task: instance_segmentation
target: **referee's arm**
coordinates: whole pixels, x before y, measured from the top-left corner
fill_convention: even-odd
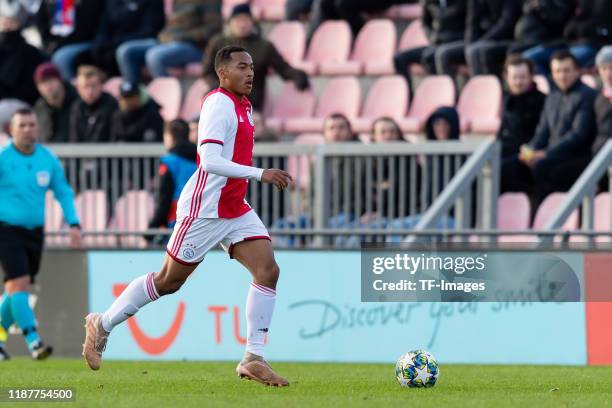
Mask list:
[[[81,243],[80,226],[74,202],[74,193],[65,176],[64,170],[59,159],[55,157],[50,185],[56,199],[60,204],[62,208],[65,220],[70,227],[70,239],[72,247],[79,247]]]

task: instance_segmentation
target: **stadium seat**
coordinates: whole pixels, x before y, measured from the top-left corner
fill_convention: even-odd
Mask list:
[[[391,11],[394,15],[393,18],[403,19],[408,20],[415,20],[419,19],[422,15],[422,6],[419,4],[404,4],[402,5],[398,5],[391,7]]]
[[[498,200],[498,213],[497,228],[500,230],[525,230],[529,228],[531,208],[529,199],[525,193],[503,193]]]
[[[134,191],[129,191],[124,195],[118,199],[115,205],[114,217],[111,221],[110,228],[117,231],[143,231],[147,230],[149,221],[152,216],[154,208],[154,199],[151,194],[143,190],[136,190]],[[121,247],[135,247],[142,248],[148,245],[142,236],[131,236],[124,236],[120,237],[119,242]]]
[[[548,80],[545,76],[541,75],[535,75],[533,79],[536,84],[537,87],[542,93],[547,94],[550,92],[550,84]]]
[[[393,56],[397,42],[395,26],[390,20],[382,19],[376,19],[366,23],[357,36],[354,49],[350,58],[348,61],[343,61],[321,62],[319,72],[324,75],[358,75],[364,73],[370,75],[382,75],[393,74],[394,70],[393,63]]]
[[[602,192],[595,197],[594,204],[594,231],[612,231],[611,220],[612,207],[610,201],[610,192]],[[608,243],[612,241],[611,236],[600,236],[595,238],[595,242],[603,242]]]
[[[423,131],[426,120],[434,110],[442,106],[454,106],[455,102],[455,89],[454,84],[451,78],[447,76],[439,76],[433,75],[425,78],[417,88],[413,98],[408,116],[400,121],[400,126],[404,132],[419,133]]]
[[[86,190],[77,195],[75,202],[76,210],[83,230],[87,231],[102,232],[107,230],[108,213],[107,196],[104,190]],[[103,236],[98,235],[94,236],[87,236],[83,237],[83,245],[87,247],[113,247],[116,243],[116,237],[110,236]]]
[[[404,78],[400,76],[388,76],[381,77],[371,86],[365,101],[361,116],[353,121],[353,129],[357,132],[370,132],[374,120],[380,117],[386,116],[391,117],[399,122],[406,113],[409,102],[409,92],[407,84]]]
[[[210,86],[203,79],[199,79],[193,83],[187,92],[181,111],[180,116],[183,120],[190,121],[199,116],[200,111],[203,98],[210,89]]]
[[[594,76],[587,74],[581,76],[581,79],[584,84],[596,90],[599,88],[596,78]]]
[[[290,155],[287,160],[287,171],[293,176],[296,186],[303,190],[307,190],[310,183],[311,170],[311,166],[314,161],[314,157],[308,156],[304,156]],[[301,134],[295,138],[294,143],[300,145],[316,145],[325,143],[324,137],[320,134]]]
[[[461,133],[467,133],[468,132],[482,134],[496,134],[500,125],[500,115],[502,100],[502,88],[497,77],[490,75],[473,76],[464,87],[460,95],[457,107],[458,112],[461,119]]]
[[[105,82],[103,86],[103,90],[111,95],[117,99],[119,97],[120,89],[121,82],[123,81],[123,77],[114,77],[110,78]]]
[[[10,140],[8,135],[6,133],[0,132],[0,147],[3,147],[7,145],[9,141]]]
[[[52,191],[47,191],[45,198],[45,220],[44,229],[46,233],[53,232],[68,231],[64,223],[63,213],[60,204],[55,199]],[[65,237],[46,235],[45,238],[45,245],[48,247],[56,247],[67,246],[69,242],[67,238]]]
[[[410,49],[428,46],[430,43],[423,28],[421,20],[418,19],[411,22],[404,31],[401,37],[398,47],[398,51],[404,51]],[[420,64],[412,64],[409,69],[413,75],[425,75],[425,68]]]
[[[286,0],[252,0],[251,3],[252,8],[257,10],[260,18],[264,20],[271,21],[279,21],[283,19],[285,15],[285,6]]]
[[[303,24],[298,22],[281,22],[272,29],[268,36],[268,40],[272,42],[284,59],[291,65],[296,65],[303,61],[306,44],[306,36]]]
[[[158,104],[162,106],[160,113],[164,120],[165,121],[170,121],[175,119],[178,117],[181,106],[182,95],[180,83],[176,78],[170,77],[161,77],[155,79],[149,84],[147,88],[150,95]]]
[[[292,133],[320,132],[322,129],[324,118],[333,113],[342,113],[351,120],[358,116],[361,100],[361,90],[358,80],[354,77],[337,77],[329,81],[318,101],[314,117],[292,118],[287,119],[285,123],[285,131]]]
[[[267,117],[266,122],[267,126],[277,131],[283,131],[287,119],[294,118],[307,118],[313,115],[315,108],[315,96],[310,89],[302,91],[296,89],[294,83],[289,81],[284,84],[280,93],[272,105],[271,114]]]
[[[307,51],[305,59],[294,67],[304,70],[310,75],[314,75],[319,73],[319,65],[324,62],[329,63],[345,62],[348,59],[351,47],[352,37],[349,25],[346,21],[327,21],[321,24],[314,33]]]

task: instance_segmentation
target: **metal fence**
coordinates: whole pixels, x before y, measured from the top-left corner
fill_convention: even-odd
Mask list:
[[[435,230],[443,234],[473,228],[488,230],[494,227],[496,191],[498,172],[493,170],[499,157],[493,141],[480,141],[370,144],[348,143],[328,145],[299,145],[287,143],[257,144],[254,151],[254,166],[266,168],[287,168],[294,177],[295,186],[282,192],[271,185],[255,182],[249,183],[248,200],[275,237],[275,244],[279,246],[304,247],[336,246],[341,247],[357,246],[362,242],[400,241],[416,229],[419,234],[425,230]],[[157,186],[157,172],[163,147],[157,144],[77,145],[66,144],[49,146],[63,161],[68,180],[77,194],[77,205],[89,246],[146,246],[143,239],[152,210]],[[46,224],[49,235],[63,235],[66,229],[57,221],[58,215],[49,211],[47,218],[57,220]],[[147,233],[167,236],[170,231],[156,230]],[[447,186],[453,187],[451,193],[443,194]],[[442,198],[444,203],[431,206]]]

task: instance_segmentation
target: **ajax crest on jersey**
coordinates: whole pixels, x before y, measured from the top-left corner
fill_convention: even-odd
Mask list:
[[[191,248],[187,247],[189,248],[185,248],[183,252],[183,256],[187,259],[192,259],[195,255],[195,251]]]
[[[254,122],[252,117],[251,110],[249,109],[247,109],[247,115],[249,122],[252,125],[250,126],[254,126]]]
[[[414,350],[402,355],[398,360],[396,364],[395,375],[398,382],[402,387],[409,387],[413,388],[426,387],[431,387],[435,385],[439,376],[439,369],[437,361],[433,355],[424,350]]]
[[[45,187],[49,186],[50,182],[50,173],[47,171],[40,171],[36,173],[36,177],[37,183],[39,187]]]

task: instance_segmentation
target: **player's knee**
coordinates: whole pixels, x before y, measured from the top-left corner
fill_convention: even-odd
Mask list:
[[[256,272],[257,280],[265,286],[275,289],[280,273],[280,269],[275,261],[265,264],[258,268]]]

